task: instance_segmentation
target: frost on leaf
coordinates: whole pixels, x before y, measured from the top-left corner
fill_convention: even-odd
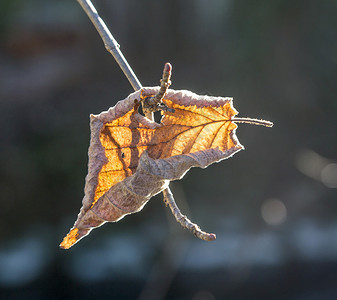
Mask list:
[[[163,116],[160,124],[149,120],[138,113],[138,108],[143,98],[157,93],[159,88],[143,88],[118,103],[107,111],[100,114],[90,116],[91,137],[89,151],[88,174],[86,178],[85,193],[79,215],[72,229],[59,247],[67,249],[87,234],[94,228],[100,226],[106,222],[116,222],[126,215],[140,211],[149,199],[165,189],[170,181],[181,179],[191,167],[198,167],[205,168],[211,164],[229,157],[243,148],[238,141],[235,134],[236,124],[232,121],[237,112],[233,107],[231,98],[200,96],[188,91],[181,91],[169,90],[163,100],[166,106],[174,109],[174,112],[162,112]]]

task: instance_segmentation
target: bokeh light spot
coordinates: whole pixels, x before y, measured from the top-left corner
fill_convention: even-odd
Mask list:
[[[323,184],[329,188],[337,188],[337,165],[336,163],[333,163],[326,165],[323,169],[321,173],[321,180]]]
[[[262,205],[261,210],[261,214],[263,219],[267,224],[276,226],[281,224],[286,220],[287,216],[287,210],[284,204],[281,200],[277,199],[270,199],[265,201]]]

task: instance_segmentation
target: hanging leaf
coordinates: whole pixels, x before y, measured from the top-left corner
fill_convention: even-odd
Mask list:
[[[88,174],[86,178],[85,193],[80,212],[74,226],[61,244],[61,248],[67,249],[87,234],[94,228],[100,226],[106,222],[116,222],[126,215],[140,211],[150,198],[164,190],[171,180],[180,180],[191,167],[198,167],[205,168],[211,164],[229,157],[243,148],[237,139],[235,132],[237,126],[234,122],[248,122],[243,118],[235,118],[237,112],[233,107],[231,98],[200,96],[188,91],[182,91],[168,90],[163,102],[170,110],[162,112],[163,116],[160,124],[149,120],[138,113],[138,107],[144,98],[156,94],[160,88],[143,88],[118,103],[107,111],[97,115],[90,115],[91,138],[89,150]]]

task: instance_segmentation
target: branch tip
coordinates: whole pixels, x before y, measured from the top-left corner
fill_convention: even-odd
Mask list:
[[[172,72],[172,65],[168,62],[166,62],[164,66],[164,68],[163,73],[168,72]]]

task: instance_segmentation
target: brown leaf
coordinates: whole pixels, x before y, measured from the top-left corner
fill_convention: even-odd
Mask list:
[[[203,168],[229,157],[244,147],[238,142],[235,134],[236,124],[231,120],[238,113],[233,107],[231,98],[200,96],[188,91],[180,91],[168,90],[163,102],[170,108],[174,109],[175,113],[165,112],[161,124],[149,120],[138,113],[138,107],[143,98],[158,93],[158,88],[144,88],[121,101],[107,111],[100,114],[90,116],[91,136],[89,152],[88,174],[86,178],[85,193],[81,210],[73,227],[59,247],[67,249],[95,228],[106,222],[116,222],[126,215],[140,211],[149,199],[165,189],[171,180],[181,179],[191,167],[199,167]]]

